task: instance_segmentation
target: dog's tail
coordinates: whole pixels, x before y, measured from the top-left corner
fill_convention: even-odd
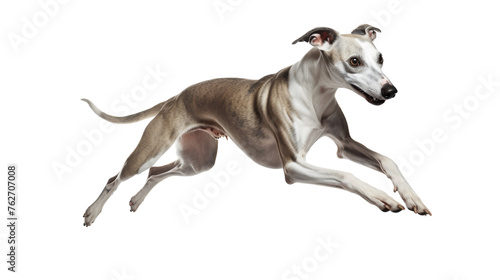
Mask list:
[[[167,101],[162,102],[156,105],[149,109],[131,115],[119,117],[110,115],[102,111],[93,104],[90,100],[83,98],[82,101],[86,102],[95,113],[100,117],[110,122],[115,123],[120,123],[120,124],[137,122],[147,118],[153,117],[157,115],[160,111]]]

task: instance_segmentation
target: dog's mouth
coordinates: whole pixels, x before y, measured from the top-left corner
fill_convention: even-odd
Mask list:
[[[359,87],[353,84],[350,84],[353,89],[355,89],[355,91],[366,99],[370,104],[377,105],[377,106],[382,104],[386,101],[385,100],[381,100],[374,97],[370,95],[364,91]]]

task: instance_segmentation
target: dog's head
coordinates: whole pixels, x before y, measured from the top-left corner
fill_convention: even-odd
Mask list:
[[[385,100],[393,98],[398,91],[381,70],[384,61],[382,55],[376,48],[373,43],[376,37],[377,32],[382,32],[378,28],[365,24],[359,26],[349,34],[340,34],[336,31],[330,28],[322,27],[313,29],[308,32],[293,42],[293,44],[300,42],[307,42],[321,51],[328,59],[327,67],[329,67],[328,72],[335,72],[339,76],[343,78],[345,87],[359,94],[372,104],[377,105],[383,104]]]

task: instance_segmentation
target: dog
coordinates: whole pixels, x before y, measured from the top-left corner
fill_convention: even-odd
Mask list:
[[[382,72],[383,58],[373,43],[380,29],[363,23],[349,34],[341,34],[328,27],[313,28],[292,43],[307,42],[313,47],[299,62],[258,80],[223,78],[205,81],[188,87],[178,95],[142,112],[122,117],[111,116],[103,112],[87,99],[83,99],[99,117],[114,123],[130,123],[154,117],[147,126],[138,145],[130,155],[119,173],[108,180],[107,184],[95,202],[89,206],[84,215],[84,226],[90,226],[100,213],[105,203],[117,188],[120,183],[148,169],[149,173],[144,187],[129,202],[132,211],[136,211],[152,188],[161,181],[171,176],[191,176],[208,170],[213,167],[217,155],[218,141],[221,137],[229,138],[253,160],[264,167],[283,169],[285,180],[288,184],[299,183],[315,184],[340,188],[357,194],[383,211],[398,212],[406,208],[385,193],[367,184],[349,173],[318,167],[306,162],[305,157],[312,145],[321,137],[325,136],[333,140],[338,148],[337,157],[349,159],[383,173],[390,179],[408,208],[421,215],[432,215],[402,175],[394,161],[367,148],[350,137],[347,122],[335,96],[337,89],[342,88],[351,90],[373,105],[379,105],[396,96],[397,89]],[[152,166],[177,140],[178,159],[164,166]]]

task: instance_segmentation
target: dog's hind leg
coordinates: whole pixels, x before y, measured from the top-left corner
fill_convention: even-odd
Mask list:
[[[127,159],[121,171],[115,176],[109,179],[104,189],[94,203],[88,207],[84,215],[84,226],[90,226],[95,220],[102,210],[105,203],[117,188],[120,183],[149,168],[153,165],[164,152],[166,152],[175,141],[181,131],[179,126],[172,122],[167,121],[169,117],[176,117],[168,113],[164,114],[160,114],[151,121],[146,128],[142,137],[137,147]]]
[[[199,131],[190,132],[183,135],[178,139],[178,151],[179,159],[169,164],[158,167],[151,167],[146,184],[136,195],[132,197],[129,204],[131,208],[130,211],[135,212],[140,205],[151,190],[156,185],[161,181],[171,176],[192,176],[211,169],[215,163],[218,145],[216,139],[208,133],[198,130]]]

